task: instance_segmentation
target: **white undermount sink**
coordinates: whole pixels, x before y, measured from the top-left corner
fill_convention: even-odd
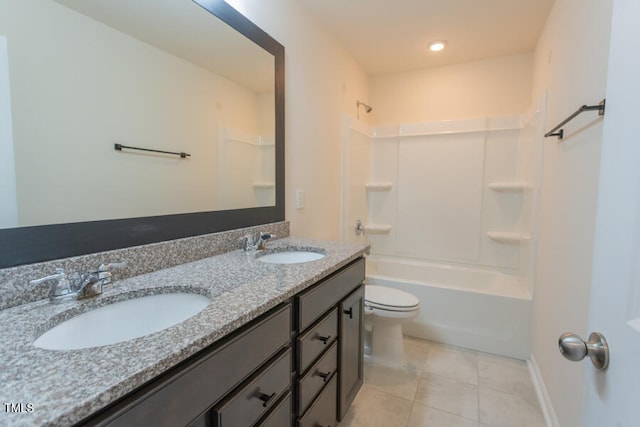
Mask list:
[[[122,301],[103,306],[75,316],[52,328],[35,340],[34,345],[43,349],[60,350],[71,350],[102,346],[121,342],[144,336],[167,328],[182,322],[202,311],[210,302],[210,298],[194,293],[166,293],[145,296]]]
[[[288,251],[283,251],[266,254],[257,258],[260,262],[275,264],[293,264],[314,261],[325,257],[325,254],[313,251],[297,250],[292,250]]]

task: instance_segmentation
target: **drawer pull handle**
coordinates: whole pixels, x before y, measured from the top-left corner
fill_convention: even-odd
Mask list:
[[[331,336],[329,335],[327,336],[318,336],[318,339],[323,342],[324,345],[326,345],[331,338]]]
[[[326,383],[330,376],[331,376],[332,372],[330,371],[325,373],[323,372],[317,372],[316,375],[322,378],[324,383]]]
[[[258,398],[263,401],[263,407],[267,407],[268,403],[275,397],[276,397],[277,393],[275,393],[275,392],[270,395],[263,393],[259,393]]]
[[[343,310],[344,315],[345,314],[348,314],[350,319],[353,319],[353,307],[351,307],[348,309]]]

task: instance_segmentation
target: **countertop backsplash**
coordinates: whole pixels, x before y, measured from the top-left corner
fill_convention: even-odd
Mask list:
[[[30,285],[28,281],[53,274],[58,267],[64,268],[66,273],[95,271],[102,263],[127,262],[125,267],[113,271],[115,281],[132,277],[221,254],[240,248],[240,239],[247,234],[254,234],[261,231],[275,234],[277,239],[289,236],[289,221],[274,223],[210,234],[91,254],[2,269],[0,269],[0,310],[46,298],[51,284],[45,283],[35,286]]]

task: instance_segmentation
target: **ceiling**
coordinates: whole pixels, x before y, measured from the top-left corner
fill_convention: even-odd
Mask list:
[[[164,1],[152,0],[119,1],[107,0],[53,0],[84,15],[158,48],[229,79],[257,93],[272,93],[274,89],[274,60],[273,56],[194,2],[187,0]]]
[[[370,75],[379,75],[465,62],[533,51],[554,0],[324,0],[298,0],[304,7],[333,33]],[[427,45],[429,41],[445,39],[449,44],[444,51],[436,53],[428,51]]]

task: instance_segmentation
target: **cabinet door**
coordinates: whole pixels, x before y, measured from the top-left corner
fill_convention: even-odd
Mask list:
[[[363,331],[364,313],[363,309],[364,299],[364,286],[362,285],[340,303],[340,343],[338,405],[338,420],[342,420],[363,383]]]

